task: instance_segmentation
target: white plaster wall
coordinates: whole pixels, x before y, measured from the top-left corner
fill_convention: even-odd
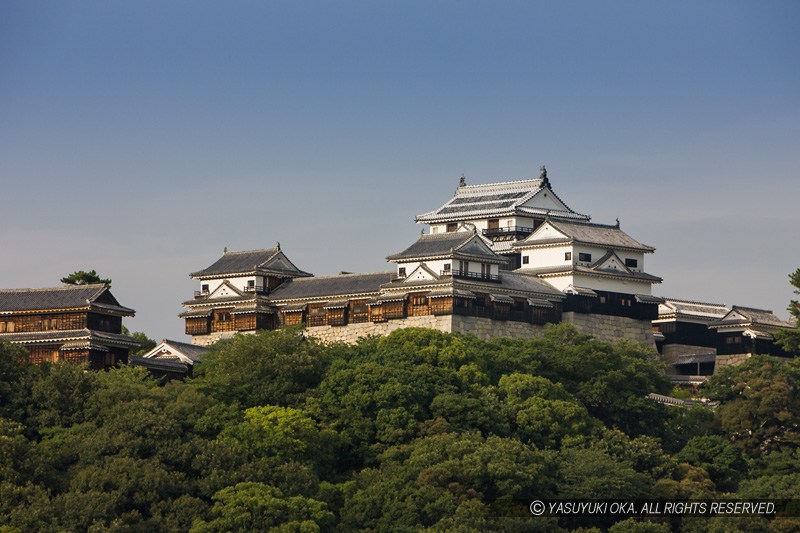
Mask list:
[[[536,249],[521,250],[522,257],[529,256],[529,264],[523,264],[521,268],[555,267],[556,266],[560,267],[572,264],[573,260],[565,260],[565,253],[572,251],[572,245],[562,245],[564,246],[548,247]]]
[[[577,273],[572,276],[573,280],[572,285],[579,287],[587,287],[595,290],[633,294],[637,294],[652,295],[652,285],[648,282],[644,282],[632,280],[620,280],[612,278],[601,278],[593,276],[588,276]],[[546,280],[550,281],[551,277]]]
[[[523,205],[531,207],[547,209],[551,209],[566,210],[566,206],[562,203],[551,193],[546,191],[546,190],[536,195]]]
[[[260,276],[259,277],[249,276],[245,276],[243,277],[235,277],[223,279],[217,279],[202,281],[201,280],[199,289],[202,289],[202,285],[208,284],[209,288],[209,293],[213,293],[223,282],[227,280],[232,285],[240,290],[244,290],[247,285],[249,280],[256,280],[256,285],[264,285],[264,278]],[[235,295],[232,292],[231,295]]]

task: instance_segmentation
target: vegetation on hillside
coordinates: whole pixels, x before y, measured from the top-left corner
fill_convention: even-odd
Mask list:
[[[222,341],[213,347],[191,380],[159,383],[137,366],[95,373],[67,364],[26,365],[20,348],[0,344],[0,531],[353,531],[484,530],[551,531],[598,527],[619,531],[666,531],[679,526],[686,531],[767,531],[800,527],[796,518],[684,518],[682,523],[619,518],[500,517],[496,503],[511,499],[600,498],[713,498],[723,496],[792,498],[800,485],[798,363],[755,358],[710,380],[708,393],[720,407],[671,408],[645,399],[649,392],[669,393],[670,385],[654,355],[640,345],[599,343],[563,324],[532,340],[485,340],[422,329],[401,329],[384,338],[366,338],[355,346],[322,345],[293,331],[268,332]]]

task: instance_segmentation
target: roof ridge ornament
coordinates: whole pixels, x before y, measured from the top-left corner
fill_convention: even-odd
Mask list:
[[[280,250],[281,249],[280,244],[280,242],[276,242],[276,245],[275,246],[277,250]]]
[[[466,182],[465,175],[462,173],[459,180],[459,189],[460,187],[464,187],[466,186]]]
[[[616,228],[620,229],[620,220],[618,216],[616,219]]]
[[[541,165],[540,168],[540,174],[539,179],[542,180],[542,186],[544,186],[550,188],[550,184],[549,179],[547,175],[547,170],[545,165]]]

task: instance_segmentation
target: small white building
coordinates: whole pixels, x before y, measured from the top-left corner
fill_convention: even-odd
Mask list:
[[[640,243],[621,230],[619,225],[607,225],[585,222],[548,219],[525,239],[514,243],[514,247],[521,255],[521,271],[537,275],[561,291],[568,292],[574,288],[588,288],[599,291],[638,295],[652,295],[652,284],[662,282],[661,278],[644,272],[645,254],[653,253],[655,248]]]
[[[510,257],[509,269],[519,268],[518,254],[512,247],[513,243],[528,236],[544,222],[547,217],[588,221],[591,217],[573,211],[559,198],[553,190],[545,168],[541,166],[539,178],[487,184],[467,185],[463,175],[453,197],[440,207],[430,212],[419,215],[415,218],[416,223],[429,225],[432,235],[456,231],[462,223],[474,225],[478,233],[485,237],[493,251]]]

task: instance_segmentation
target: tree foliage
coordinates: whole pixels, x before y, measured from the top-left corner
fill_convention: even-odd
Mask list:
[[[645,398],[648,393],[670,390],[655,356],[639,345],[600,343],[562,324],[531,340],[485,340],[422,329],[402,329],[382,338],[367,338],[352,346],[319,344],[291,330],[236,337],[213,346],[192,380],[157,382],[142,367],[123,367],[97,373],[64,363],[35,366],[26,363],[23,350],[0,343],[0,531],[366,531],[371,530],[554,531],[596,527],[611,531],[663,531],[670,526],[688,531],[796,527],[791,519],[736,519],[730,522],[682,517],[669,524],[619,518],[536,517],[503,512],[525,500],[579,498],[712,498],[717,497],[794,498],[800,469],[798,446],[798,363],[756,357],[709,380],[707,395],[720,402],[718,408],[668,409]]]
[[[101,278],[94,269],[90,271],[78,270],[60,279],[61,283],[73,285],[92,284],[102,283],[110,288],[112,281],[110,278]]]
[[[796,354],[800,354],[800,301],[792,299],[788,307],[788,310],[795,324],[795,329],[780,332],[776,334],[777,342],[780,343],[787,352]],[[797,270],[789,275],[791,286],[792,284],[794,294],[800,295],[800,267]]]

